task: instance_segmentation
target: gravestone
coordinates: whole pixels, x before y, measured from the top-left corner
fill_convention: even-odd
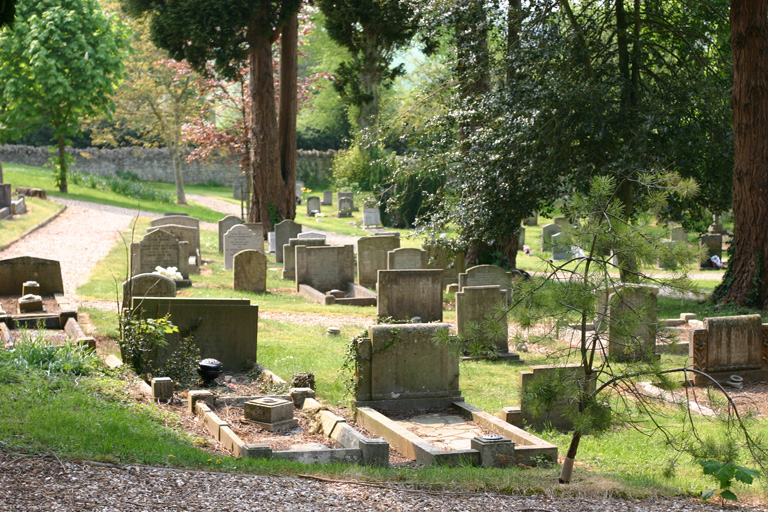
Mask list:
[[[310,232],[302,232],[297,235],[296,238],[304,240],[305,239],[318,239],[326,241],[326,235],[322,233],[309,231]]]
[[[507,296],[508,300],[511,298],[511,283],[514,278],[513,274],[498,266],[492,265],[479,265],[468,268],[466,272],[459,274],[459,278],[458,282],[460,291],[465,287],[469,286],[473,287],[494,285],[499,286],[501,291]]]
[[[563,233],[556,233],[551,236],[552,252],[552,259],[555,261],[566,261],[572,258],[572,254],[569,245],[562,239],[567,236]]]
[[[242,224],[242,220],[238,217],[230,215],[218,221],[218,251],[223,254],[224,248],[224,234],[235,225]]]
[[[499,354],[508,354],[508,324],[505,310],[507,293],[497,285],[488,285],[484,286],[466,286],[456,293],[456,313],[457,331],[459,335],[467,335],[470,324],[480,324],[484,322],[491,321],[501,326],[497,334],[493,338],[487,341],[493,344]]]
[[[176,297],[176,285],[173,280],[159,274],[153,273],[145,273],[134,276],[123,283],[123,299],[122,306],[124,309],[129,308],[132,303],[132,298],[153,297]]]
[[[268,231],[268,244],[269,252],[274,254],[276,249],[276,234],[274,231],[270,231],[269,233]]]
[[[291,280],[295,279],[295,249],[297,245],[308,246],[325,246],[325,237],[321,238],[294,238],[289,240],[288,244],[283,246],[283,267],[282,278]]]
[[[190,258],[189,263],[190,271],[194,273],[199,273],[200,255],[200,250],[199,243],[200,237],[198,228],[181,225],[167,224],[147,228],[147,233],[158,230],[162,230],[171,234],[181,241],[186,241],[189,245]]]
[[[241,223],[230,228],[224,235],[224,268],[228,270],[233,268],[233,261],[235,254],[241,251],[250,250],[257,250],[261,247],[263,251],[263,239],[258,239],[254,233],[246,226]]]
[[[465,271],[465,252],[455,252],[440,245],[432,245],[426,244],[421,247],[428,252],[427,268],[432,269],[442,269],[443,288],[450,284],[458,283],[458,278],[459,274]]]
[[[154,272],[157,265],[164,268],[175,267],[185,280],[189,280],[189,242],[181,241],[175,236],[165,231],[159,229],[148,233],[139,243],[130,243],[131,277],[140,274]]]
[[[176,214],[167,215],[154,219],[150,222],[150,226],[154,227],[166,225],[180,225],[194,228],[199,230],[200,226],[200,222],[197,218],[186,215]]]
[[[21,295],[24,283],[28,281],[37,281],[40,285],[40,295],[64,294],[61,266],[59,261],[27,256],[18,257],[0,260],[0,295]]]
[[[723,237],[719,234],[709,234],[707,235],[701,235],[700,240],[700,247],[704,247],[704,255],[701,264],[702,267],[714,267],[710,259],[713,256],[717,256],[722,262],[722,249]]]
[[[323,194],[323,199],[321,203],[321,205],[326,206],[330,206],[332,205],[333,193],[332,191],[326,190]]]
[[[657,287],[638,285],[623,285],[618,287],[611,288],[607,296],[605,291],[599,291],[596,320],[596,325],[598,332],[604,330],[607,325],[608,332],[608,356],[619,361],[634,361],[647,360],[654,357],[658,326]]]
[[[688,234],[682,226],[678,226],[671,228],[670,233],[670,240],[677,242],[688,242]]]
[[[286,219],[275,225],[275,250],[276,262],[281,263],[283,262],[283,246],[292,238],[297,238],[299,233],[302,231],[302,226],[292,220]]]
[[[363,227],[369,227],[380,226],[381,224],[380,211],[378,207],[371,207],[365,206],[363,209]]]
[[[248,199],[247,195],[248,191],[246,184],[242,182],[238,183],[233,183],[233,198],[237,200],[243,201]]]
[[[704,318],[704,329],[695,329],[692,334],[692,342],[689,346],[690,363],[696,369],[707,373],[720,382],[727,381],[732,374],[741,376],[746,381],[765,381],[768,377],[768,324],[763,324],[759,314],[711,318]],[[698,385],[710,385],[709,380],[702,376],[693,374],[694,383]]]
[[[531,216],[526,218],[524,221],[524,225],[527,226],[537,226],[538,224],[538,216],[537,212],[534,212]]]
[[[307,215],[311,217],[315,216],[315,214],[321,212],[321,201],[319,197],[315,196],[311,196],[306,199],[306,203]]]
[[[297,180],[295,184],[295,194],[297,198],[300,198],[302,194],[302,190],[304,187],[304,182],[300,181]]]
[[[442,272],[438,269],[419,269],[417,270],[380,270],[378,274],[377,291],[378,296],[377,315],[384,318],[390,317],[398,321],[419,317],[424,322],[437,322],[442,321],[442,291],[443,287]]]
[[[246,291],[254,293],[266,293],[267,258],[262,251],[254,250],[244,250],[235,254],[233,259],[234,277],[233,289],[237,291]]]
[[[354,247],[350,245],[340,246],[313,246],[297,245],[295,249],[295,269],[297,292],[301,285],[307,285],[322,293],[326,293],[332,290],[347,290],[350,283],[354,282]]]
[[[417,269],[427,269],[427,252],[423,250],[415,248],[398,248],[387,253],[387,270],[394,270]]]
[[[354,202],[354,193],[352,192],[337,192],[337,202],[340,203],[340,201],[344,198],[346,198]]]
[[[132,305],[133,309],[139,308],[142,318],[162,318],[168,313],[172,323],[178,327],[181,332],[190,332],[194,337],[195,344],[200,348],[201,358],[215,358],[223,364],[225,372],[244,370],[250,370],[257,361],[258,305],[252,305],[248,299],[220,299],[175,297],[169,298],[157,298],[149,297],[141,299],[134,298]],[[167,338],[169,345],[163,352],[159,362],[176,348],[177,336],[173,334]]]
[[[261,243],[257,249],[260,252],[264,253],[264,234],[263,227],[262,223],[245,223],[245,226],[249,228],[254,234],[258,240],[261,240]]]
[[[552,223],[553,224],[548,224],[542,227],[541,241],[542,243],[542,251],[552,251],[552,236],[562,232],[561,227],[556,224]]]
[[[352,217],[352,213],[354,209],[354,204],[352,198],[343,197],[338,199],[338,218],[345,218]]]
[[[8,208],[10,209],[12,197],[12,185],[8,183],[0,183],[0,208]]]
[[[400,238],[389,236],[370,236],[368,237],[362,237],[357,240],[357,256],[358,278],[359,284],[369,287],[375,287],[377,278],[377,271],[387,269],[387,253],[400,247]]]
[[[552,222],[556,225],[557,225],[563,229],[570,227],[571,227],[571,224],[567,218],[562,216],[560,217],[555,217]]]
[[[444,408],[457,401],[463,401],[459,388],[459,359],[453,348],[433,342],[437,334],[448,330],[448,324],[436,323],[432,324],[384,324],[374,325],[369,328],[370,337],[359,340],[357,347],[356,370],[356,406],[371,406],[377,409],[391,410],[396,409],[404,410]]]

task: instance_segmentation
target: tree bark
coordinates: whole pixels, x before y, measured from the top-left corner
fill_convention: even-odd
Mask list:
[[[173,138],[170,141],[169,147],[171,155],[177,196],[177,204],[182,205],[187,205],[187,203],[184,189],[179,141],[178,134],[174,134]]]
[[[63,135],[58,135],[58,149],[59,167],[58,171],[59,191],[63,193],[68,193],[66,149],[66,142]]]
[[[291,219],[295,218],[296,198],[295,194],[297,141],[296,134],[297,100],[298,48],[298,16],[294,15],[288,23],[283,27],[281,37],[280,70],[280,95],[279,128],[281,167],[281,178],[284,186],[282,201],[284,209],[277,209],[282,219]]]
[[[357,119],[358,127],[363,130],[373,127],[378,122],[380,106],[380,92],[379,88],[382,80],[381,72],[382,64],[382,55],[381,50],[378,46],[375,32],[371,29],[365,30],[365,43],[363,53],[363,61],[360,73],[360,84],[362,91],[366,95],[366,100],[359,108]]]
[[[765,307],[768,294],[768,209],[768,118],[768,31],[766,19],[768,0],[731,0],[730,15],[734,81],[731,100],[733,115],[734,163],[733,181],[734,253],[729,267],[734,279],[724,299],[741,304],[750,303]]]

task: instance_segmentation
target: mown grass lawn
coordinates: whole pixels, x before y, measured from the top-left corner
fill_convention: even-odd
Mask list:
[[[48,221],[59,213],[64,208],[59,204],[54,202],[26,196],[25,201],[27,208],[27,213],[19,215],[14,218],[0,220],[0,249],[19,239],[31,230]]]

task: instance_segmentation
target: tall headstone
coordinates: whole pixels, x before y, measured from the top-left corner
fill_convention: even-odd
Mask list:
[[[173,235],[165,231],[159,229],[148,233],[139,243],[131,243],[130,259],[131,263],[131,276],[154,272],[157,265],[164,268],[175,267],[184,279],[189,279],[189,242],[181,241]]]
[[[325,190],[323,194],[323,199],[321,204],[324,206],[331,206],[332,204],[333,196],[333,192],[328,190]]]
[[[305,239],[319,239],[325,241],[327,237],[324,233],[309,231],[307,232],[302,232],[298,234],[296,238],[304,240]]]
[[[337,202],[340,202],[343,198],[347,198],[353,201],[354,203],[354,193],[352,192],[337,192]]]
[[[186,241],[189,245],[190,260],[189,263],[190,269],[193,273],[197,273],[200,265],[200,236],[198,228],[183,225],[169,224],[148,227],[146,232],[151,232],[157,230],[163,230],[173,235],[181,241]]]
[[[347,197],[340,197],[338,200],[338,218],[346,218],[351,217],[354,208],[354,204],[352,199]]]
[[[248,250],[258,250],[260,246],[263,251],[263,239],[258,239],[254,233],[243,224],[239,224],[230,228],[224,235],[224,268],[228,270],[233,268],[234,255],[241,251]]]
[[[524,225],[527,226],[537,226],[538,224],[538,216],[537,212],[534,212],[531,216],[526,218],[524,221]]]
[[[262,241],[261,245],[256,249],[263,253],[264,253],[264,234],[263,227],[262,223],[245,223],[245,226],[249,228],[254,234],[258,239]]]
[[[494,285],[499,286],[502,292],[509,297],[511,288],[511,284],[514,277],[513,274],[498,266],[492,265],[478,265],[469,268],[466,272],[459,274],[459,291],[468,286],[473,287],[490,286]]]
[[[292,220],[286,219],[275,225],[275,250],[276,262],[281,263],[283,262],[283,246],[292,238],[297,238],[299,233],[302,231],[302,226]]]
[[[380,209],[376,206],[364,206],[363,211],[363,227],[371,227],[380,226],[381,224]]]
[[[459,388],[459,357],[451,348],[433,341],[439,332],[448,330],[448,324],[437,323],[433,324],[382,324],[370,326],[370,337],[361,340],[356,348],[358,353],[356,372],[356,406],[370,405],[378,409],[397,409],[402,410],[449,407],[451,403],[463,400]]]
[[[387,270],[394,270],[417,269],[427,269],[427,252],[423,250],[415,248],[399,248],[388,252]]]
[[[176,285],[173,280],[159,274],[153,273],[146,273],[134,276],[123,283],[123,308],[130,308],[132,297],[176,297]]]
[[[566,261],[572,258],[571,246],[562,239],[566,236],[562,233],[556,233],[551,236],[552,252],[552,259],[555,261]]]
[[[442,271],[438,269],[432,270],[379,270],[378,275],[377,292],[378,296],[377,309],[377,315],[384,318],[390,317],[399,321],[420,317],[422,322],[437,322],[442,321],[442,292],[443,288]]]
[[[368,237],[362,237],[357,240],[357,254],[358,280],[359,284],[369,287],[375,287],[377,279],[377,271],[387,269],[387,253],[400,247],[400,238],[391,236],[370,236]]]
[[[8,208],[10,209],[12,197],[12,185],[9,183],[0,183],[0,208]]]
[[[688,242],[688,234],[682,226],[678,226],[671,228],[670,233],[670,240],[677,242]]]
[[[561,227],[556,224],[552,223],[553,224],[548,224],[542,227],[542,232],[541,236],[542,248],[543,251],[552,251],[552,236],[562,232]]]
[[[297,291],[301,285],[307,285],[323,293],[333,290],[346,290],[354,278],[354,247],[350,245],[342,246],[310,246],[298,245],[295,249],[295,267]]]
[[[274,254],[276,249],[276,234],[274,231],[270,231],[269,233],[268,231],[268,243],[269,253],[270,253]]]
[[[486,286],[466,286],[460,291],[456,293],[456,313],[457,331],[459,335],[467,334],[470,324],[481,324],[489,321],[502,325],[497,333],[491,330],[494,334],[493,339],[487,340],[493,344],[499,354],[508,354],[508,327],[506,315],[503,311],[506,307],[506,293],[497,285],[488,285]]]
[[[239,224],[242,224],[242,220],[238,217],[230,215],[218,221],[218,249],[221,254],[224,250],[224,234],[232,227]]]
[[[647,360],[652,357],[655,349],[658,325],[657,287],[637,285],[626,285],[610,289],[607,295],[607,303],[605,290],[599,292],[596,322],[598,330],[604,330],[607,325],[608,332],[608,353],[611,358],[621,361],[632,361]]]
[[[459,274],[465,271],[465,253],[453,251],[443,246],[437,244],[433,245],[424,244],[422,248],[428,252],[427,268],[432,269],[438,269],[442,270],[443,286],[458,283],[458,278]]]
[[[717,256],[722,262],[722,251],[723,237],[719,234],[708,234],[700,236],[700,247],[704,247],[704,258],[701,263],[703,267],[712,267],[713,265],[710,259],[713,256]]]
[[[233,289],[237,291],[246,291],[256,293],[266,293],[267,258],[261,251],[253,250],[244,250],[235,254],[233,259],[234,275],[234,280]]]
[[[315,196],[311,196],[306,199],[306,207],[308,216],[315,216],[315,214],[321,212],[321,201],[319,197]]]
[[[295,250],[296,246],[321,246],[325,245],[325,237],[320,238],[294,238],[289,240],[289,243],[283,246],[283,267],[282,278],[291,280],[295,279]]]

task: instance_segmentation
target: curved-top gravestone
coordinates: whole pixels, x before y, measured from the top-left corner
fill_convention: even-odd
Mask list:
[[[361,237],[357,241],[358,283],[364,286],[371,287],[375,287],[377,280],[377,274],[378,270],[387,270],[387,253],[400,247],[400,241],[399,237],[389,236],[370,236],[368,237]]]
[[[298,238],[298,234],[302,232],[302,225],[288,219],[286,219],[275,225],[275,254],[276,262],[281,263],[283,262],[283,246],[287,244],[290,239],[294,238]]]
[[[173,280],[159,274],[153,273],[142,273],[134,276],[123,283],[123,308],[128,308],[131,304],[132,297],[176,297],[176,285]]]
[[[223,254],[224,248],[224,234],[228,231],[234,226],[239,224],[243,224],[242,220],[238,217],[230,215],[218,221],[218,251]]]

